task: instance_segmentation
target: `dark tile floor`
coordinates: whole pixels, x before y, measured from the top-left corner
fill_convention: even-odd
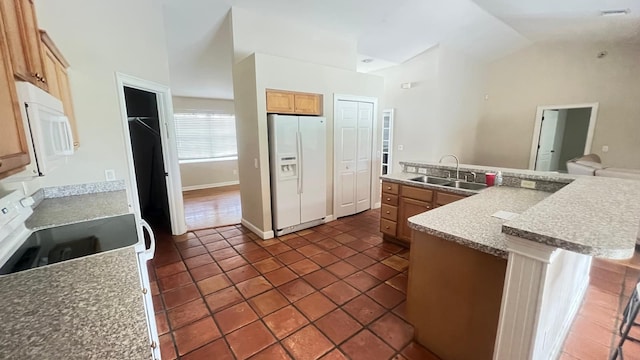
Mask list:
[[[387,359],[438,359],[433,355],[412,341],[413,329],[405,320],[404,305],[407,282],[408,251],[393,244],[383,243],[379,231],[379,211],[373,210],[307,230],[264,242],[239,225],[198,231],[175,237],[159,234],[156,257],[149,266],[163,359],[340,359],[366,360]],[[619,322],[619,315],[640,273],[640,260],[635,263],[594,260],[590,284],[585,301],[567,339],[561,359],[606,359],[617,339],[615,329]],[[625,346],[625,359],[640,359],[640,345],[629,342]]]
[[[163,359],[351,359],[355,360],[396,359],[437,359],[433,355],[412,341],[413,329],[405,320],[404,305],[407,282],[408,251],[396,245],[383,243],[379,231],[379,211],[374,210],[268,241],[261,240],[239,225],[198,231],[177,237],[158,234],[157,253],[150,270]]]

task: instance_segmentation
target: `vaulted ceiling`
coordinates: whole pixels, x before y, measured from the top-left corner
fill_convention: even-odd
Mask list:
[[[359,59],[372,58],[372,63],[358,63],[358,70],[365,71],[401,63],[440,43],[462,50],[475,57],[489,61],[496,59],[538,41],[567,41],[640,42],[640,0],[450,0],[444,1],[430,0],[226,0],[157,0],[163,2],[173,95],[232,99],[232,49],[230,29],[225,22],[228,11],[234,6],[291,19],[356,38],[358,46]],[[612,9],[630,9],[629,15],[618,17],[602,17],[599,12]]]

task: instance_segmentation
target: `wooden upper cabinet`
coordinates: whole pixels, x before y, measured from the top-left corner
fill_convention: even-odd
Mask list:
[[[267,112],[270,113],[286,114],[307,115],[322,115],[322,94],[316,94],[302,93],[287,91],[266,89],[266,94]]]
[[[0,178],[2,178],[19,171],[26,165],[30,163],[30,161],[24,128],[14,81],[14,75],[9,56],[9,50],[7,44],[6,33],[2,17],[0,19],[0,126]]]
[[[42,51],[44,55],[45,73],[49,86],[49,93],[61,100],[66,115],[69,119],[74,139],[74,147],[79,148],[79,141],[75,116],[71,94],[67,69],[69,65],[65,58],[45,31],[40,30],[40,37],[42,41]]]
[[[43,57],[41,44],[34,5],[32,0],[2,0],[0,3],[0,13],[5,23],[9,53],[9,57],[11,61],[14,76],[18,79],[30,82],[45,90],[48,90],[47,81],[45,75]]]
[[[322,96],[317,94],[294,94],[295,113],[299,114],[316,115],[322,115],[321,105],[322,107]]]

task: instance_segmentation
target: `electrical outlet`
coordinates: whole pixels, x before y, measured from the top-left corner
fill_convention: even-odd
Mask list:
[[[106,170],[105,171],[105,175],[106,181],[112,181],[116,180],[115,172],[116,171],[112,169],[108,169]]]
[[[416,171],[416,168],[412,166],[407,166],[406,168],[406,172],[413,173],[417,172]]]
[[[259,163],[257,158],[254,158],[254,166],[257,170],[259,167]]]
[[[603,145],[605,146],[602,146],[602,152],[606,153],[607,152],[609,151],[609,147],[607,145]]]
[[[425,174],[426,176],[427,172],[427,169],[425,168],[419,168],[418,171],[418,173],[423,174]]]
[[[535,181],[521,180],[521,186],[522,188],[535,189],[536,187],[536,183]]]
[[[233,175],[238,175],[238,170],[237,169],[233,169]]]
[[[398,151],[403,151],[404,147],[403,145],[398,145],[397,147]]]

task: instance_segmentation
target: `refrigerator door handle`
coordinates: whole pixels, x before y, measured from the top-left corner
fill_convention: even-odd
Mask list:
[[[301,133],[299,132],[300,131],[296,132],[297,147],[298,169],[298,194],[301,194],[303,191],[303,187],[302,182],[303,170],[302,145]]]

